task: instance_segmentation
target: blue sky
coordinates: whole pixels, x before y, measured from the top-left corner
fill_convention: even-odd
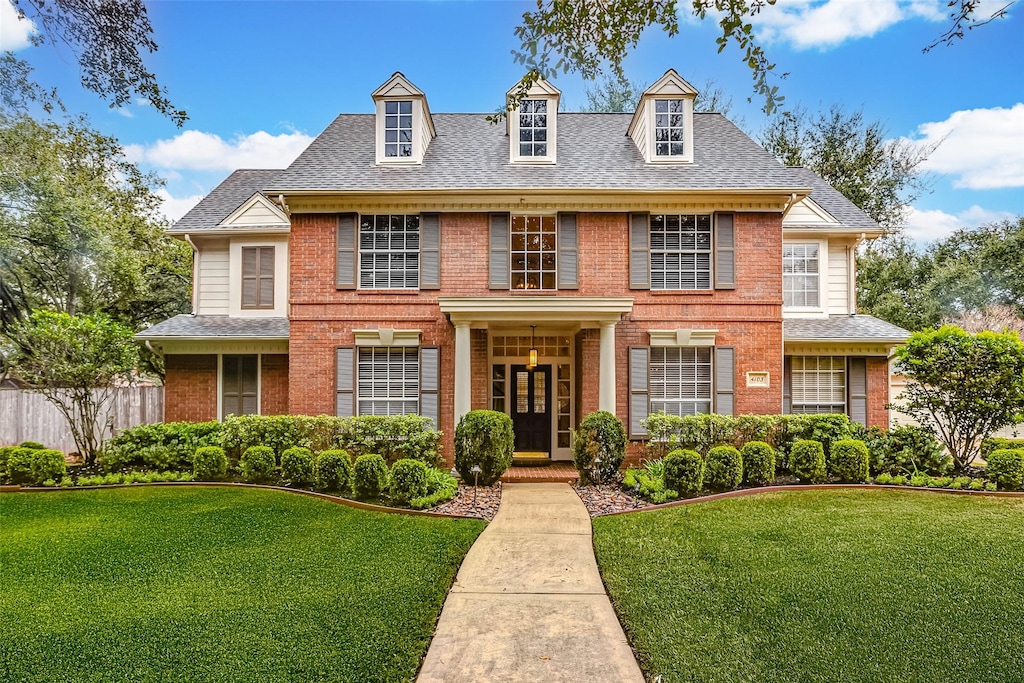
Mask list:
[[[32,62],[42,83],[57,85],[71,112],[87,112],[96,128],[119,138],[131,159],[166,179],[164,212],[177,218],[236,167],[285,167],[340,112],[371,112],[371,92],[398,69],[426,93],[433,112],[492,112],[521,73],[509,52],[518,46],[513,30],[532,2],[277,2],[154,0],[147,3],[160,50],[147,61],[177,106],[188,110],[190,119],[181,130],[142,102],[116,111],[77,85],[78,71],[72,54],[49,47],[21,47],[25,26],[13,19],[8,0],[0,0],[0,44]],[[780,84],[787,106],[801,105],[813,112],[838,103],[885,123],[891,136],[927,142],[944,140],[928,162],[933,190],[912,205],[907,232],[923,242],[960,227],[1024,213],[1024,44],[1021,19],[1024,3],[1011,7],[1010,17],[974,31],[953,47],[940,46],[927,55],[920,50],[947,28],[945,0],[781,0],[756,20],[755,26],[779,72],[790,73]],[[732,115],[753,135],[764,125],[759,101],[752,97],[750,74],[733,47],[718,55],[715,24],[687,19],[676,37],[649,30],[626,65],[630,78],[650,84],[671,66],[700,89],[709,79],[733,97]],[[570,112],[585,103],[585,82],[571,74],[555,81]],[[1006,2],[988,2],[980,11],[992,11]]]

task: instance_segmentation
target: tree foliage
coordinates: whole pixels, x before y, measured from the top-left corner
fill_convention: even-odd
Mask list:
[[[31,20],[38,30],[31,38],[36,45],[48,44],[55,48],[66,47],[71,50],[80,69],[82,86],[110,102],[110,107],[120,107],[130,103],[135,97],[143,98],[160,113],[170,118],[180,127],[188,118],[186,112],[175,108],[153,73],[147,70],[143,55],[154,53],[158,47],[152,36],[153,29],[143,0],[12,0],[21,20]],[[6,107],[21,110],[29,100],[40,102],[49,111],[57,100],[55,91],[48,91],[30,79],[31,66],[7,52],[0,62],[0,94]]]
[[[969,466],[978,454],[982,440],[998,429],[1024,421],[1024,346],[1016,333],[983,332],[973,335],[953,326],[944,326],[939,329],[915,333],[904,346],[896,350],[896,370],[907,377],[908,383],[901,396],[902,404],[891,406],[910,416],[934,434],[946,447],[959,469]]]
[[[605,113],[631,113],[635,111],[643,92],[647,86],[637,81],[630,81],[627,77],[614,78],[606,76],[600,82],[596,82],[592,87],[587,87],[585,91],[587,102],[580,110],[584,112]]]
[[[9,333],[17,340],[19,351],[14,360],[16,370],[29,387],[39,391],[60,410],[67,420],[79,452],[89,465],[93,463],[102,441],[101,411],[110,398],[116,385],[130,383],[139,360],[138,348],[131,329],[119,324],[102,314],[74,316],[67,313],[36,310],[28,319],[12,328]]]

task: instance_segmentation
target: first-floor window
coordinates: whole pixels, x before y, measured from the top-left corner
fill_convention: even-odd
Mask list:
[[[712,388],[712,347],[652,347],[650,351],[649,380],[650,412],[663,412],[675,415],[691,415],[711,412]]]
[[[358,348],[357,375],[357,415],[394,415],[415,414],[419,413],[420,380],[419,349],[415,347],[403,348],[373,347]]]
[[[258,414],[258,355],[223,355],[221,366],[221,383],[222,397],[221,416]]]
[[[846,358],[837,356],[794,356],[791,360],[791,390],[792,412],[805,414],[838,413],[846,413]]]

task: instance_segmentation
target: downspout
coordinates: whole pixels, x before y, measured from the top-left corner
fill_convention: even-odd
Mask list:
[[[847,252],[849,279],[848,298],[848,307],[849,315],[853,316],[857,314],[857,299],[856,276],[856,250],[862,242],[866,241],[866,233],[862,233],[852,245],[847,245]]]
[[[199,272],[198,255],[199,251],[189,234],[184,234],[184,241],[189,244],[193,251],[192,288],[191,299],[192,307],[191,316],[197,315],[198,303],[199,277]]]

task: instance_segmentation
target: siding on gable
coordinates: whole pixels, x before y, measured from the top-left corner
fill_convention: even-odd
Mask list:
[[[784,229],[792,226],[821,226],[836,225],[836,221],[827,219],[823,217],[811,207],[808,200],[801,200],[790,208],[783,221],[783,225]]]
[[[217,240],[208,242],[204,241],[199,247],[199,274],[197,312],[202,315],[227,315],[229,307],[230,271],[229,244],[228,240]]]
[[[827,313],[832,314],[849,314],[849,286],[847,244],[830,240],[828,244],[827,297]]]
[[[231,221],[231,225],[238,226],[256,226],[279,225],[287,225],[287,223],[282,222],[281,217],[269,207],[261,202],[256,202],[235,219]]]

